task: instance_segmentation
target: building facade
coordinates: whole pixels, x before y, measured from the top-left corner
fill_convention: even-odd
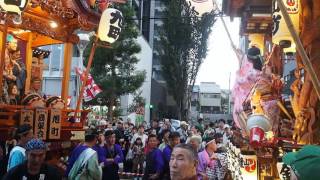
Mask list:
[[[232,115],[229,113],[229,107],[232,108],[232,106],[229,106],[229,99],[230,91],[221,89],[219,85],[214,82],[201,82],[200,85],[195,85],[191,94],[191,102],[190,113],[191,121],[195,122],[198,118],[202,118],[207,122],[212,121],[216,121],[220,119],[224,119],[228,121],[232,121]],[[230,112],[232,112],[231,108]]]
[[[168,88],[164,79],[162,75],[162,71],[160,61],[161,43],[160,34],[163,24],[165,5],[163,0],[132,0],[131,2],[136,12],[136,20],[141,33],[145,38],[148,42],[152,50],[152,68],[151,99],[151,103],[153,107],[152,112],[152,118],[165,118],[163,117],[172,118],[177,118],[177,107],[176,103],[173,98],[168,92]]]

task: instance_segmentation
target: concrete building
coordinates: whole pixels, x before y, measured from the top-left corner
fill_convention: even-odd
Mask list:
[[[64,52],[63,51],[64,47],[63,43],[58,45],[52,45],[41,47],[41,49],[45,49],[50,51],[51,53],[49,57],[45,59],[44,58],[45,68],[43,74],[42,89],[43,93],[47,95],[48,96],[60,96],[61,94],[61,84],[63,73],[63,56]],[[78,61],[80,60],[78,52],[76,49],[78,47],[74,46],[72,62],[70,76],[69,90],[69,94],[68,94],[71,99],[70,107],[75,108],[77,99],[76,93],[77,81],[76,74],[74,69],[78,66]]]
[[[151,103],[153,106],[153,118],[159,118],[168,117],[172,118],[177,116],[177,108],[176,103],[171,95],[169,95],[167,86],[165,81],[162,75],[162,71],[160,63],[160,58],[161,44],[160,33],[163,23],[163,11],[165,10],[165,6],[162,0],[131,0],[132,5],[136,11],[136,15],[137,23],[141,33],[145,38],[148,42],[152,50],[152,68],[151,99]]]
[[[200,85],[195,85],[192,92],[191,99],[190,116],[192,121],[196,121],[198,118],[202,118],[207,122],[220,120],[218,119],[232,120],[232,115],[228,113],[228,102],[229,90],[222,90],[219,85],[214,82],[201,82]],[[229,111],[232,112],[232,110]]]
[[[200,113],[213,114],[217,114],[221,112],[221,89],[219,85],[218,85],[214,82],[201,82],[200,85],[200,94],[199,98],[200,106]]]
[[[137,70],[142,70],[146,71],[146,77],[143,85],[137,90],[142,92],[141,95],[145,100],[146,105],[149,105],[151,101],[151,85],[152,77],[151,79],[152,71],[152,66],[151,62],[152,56],[152,50],[150,46],[146,40],[143,36],[139,36],[137,39],[138,44],[141,46],[141,51],[140,53],[136,55],[139,60],[138,64],[136,66]],[[120,107],[122,111],[122,116],[126,116],[130,114],[128,111],[129,106],[133,103],[133,98],[135,97],[131,94],[121,96],[120,101]],[[150,118],[150,108],[146,106],[145,109],[145,115],[144,119],[148,121]]]

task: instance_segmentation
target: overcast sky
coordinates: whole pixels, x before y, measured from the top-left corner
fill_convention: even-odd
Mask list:
[[[212,29],[212,32],[209,38],[208,43],[208,53],[206,58],[201,66],[196,80],[196,84],[200,84],[200,82],[215,82],[219,85],[224,89],[228,89],[229,83],[229,75],[231,72],[231,89],[233,86],[236,72],[238,68],[238,62],[237,58],[230,45],[230,42],[227,35],[220,18],[218,18]],[[225,17],[224,19],[227,24],[229,30],[233,40],[237,47],[239,42],[239,19],[234,19],[231,23],[229,17]]]

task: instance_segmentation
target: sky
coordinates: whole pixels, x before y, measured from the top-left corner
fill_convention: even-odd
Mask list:
[[[231,47],[229,39],[221,21],[220,16],[212,27],[212,31],[208,40],[208,49],[207,56],[200,68],[198,74],[196,81],[196,84],[200,84],[200,82],[216,82],[223,89],[229,89],[229,76],[231,72],[231,83],[230,87],[232,88],[234,83],[235,78],[235,74],[239,67],[238,61],[236,56],[234,52]],[[235,44],[238,48],[239,40],[239,19],[234,19],[231,23],[229,17],[224,17],[225,21]]]

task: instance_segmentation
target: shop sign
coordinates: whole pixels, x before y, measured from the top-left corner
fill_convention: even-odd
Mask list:
[[[47,134],[47,123],[48,111],[45,109],[36,109],[36,115],[34,131],[35,136],[40,139],[45,140],[46,140]]]
[[[49,135],[49,139],[60,139],[61,133],[61,110],[57,109],[52,109],[51,111],[50,118],[50,122]]]
[[[33,127],[34,119],[33,120],[34,116],[34,112],[33,110],[29,110],[25,109],[21,111],[20,118],[20,125],[25,124],[27,124],[31,126],[32,127]]]

